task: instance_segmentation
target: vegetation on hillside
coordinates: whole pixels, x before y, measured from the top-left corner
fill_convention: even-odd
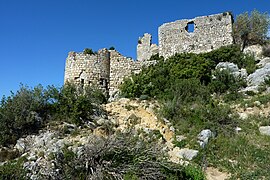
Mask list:
[[[75,87],[75,85],[67,84],[61,88],[57,88],[53,86],[49,86],[45,89],[40,85],[32,89],[22,85],[20,89],[15,93],[8,97],[3,97],[0,103],[0,146],[7,146],[15,143],[17,139],[24,135],[36,132],[48,122],[53,120],[57,121],[74,123],[81,126],[84,122],[91,121],[91,115],[93,115],[93,109],[97,108],[96,104],[104,103],[106,99],[100,91],[90,88],[86,88],[85,90]]]
[[[253,179],[270,178],[264,169],[269,169],[268,158],[264,159],[261,157],[269,157],[268,147],[270,149],[269,138],[258,134],[258,129],[260,122],[265,120],[257,116],[251,117],[245,121],[241,120],[232,107],[236,104],[240,103],[249,103],[248,101],[242,102],[247,95],[238,91],[242,88],[246,86],[246,82],[242,79],[233,75],[227,70],[214,69],[219,62],[232,62],[238,65],[238,67],[249,69],[251,73],[256,69],[254,57],[245,55],[241,51],[240,46],[227,46],[209,53],[199,54],[178,54],[165,60],[161,57],[156,65],[143,69],[141,73],[134,75],[126,79],[121,88],[123,96],[131,98],[138,98],[147,96],[159,100],[162,106],[158,114],[172,123],[178,135],[183,135],[187,137],[181,144],[182,147],[201,149],[199,156],[194,161],[203,167],[208,166],[213,166],[228,172],[232,173],[232,179]],[[203,150],[200,148],[197,142],[197,136],[202,129],[209,129],[216,135]],[[269,101],[265,95],[257,95],[256,101],[261,101],[266,105]],[[238,133],[234,130],[238,127],[244,128],[243,133]],[[262,146],[261,150],[258,146]]]
[[[233,25],[233,32],[234,38],[236,43],[241,45],[242,46],[242,50],[248,45],[261,44],[265,44],[267,39],[267,34],[269,30],[270,20],[268,12],[262,13],[256,10],[253,10],[249,16],[248,12],[243,13],[237,16],[236,20]]]

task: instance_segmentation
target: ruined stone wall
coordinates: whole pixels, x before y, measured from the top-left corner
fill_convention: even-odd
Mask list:
[[[104,90],[108,94],[112,95],[119,91],[119,87],[123,82],[124,78],[129,76],[133,73],[139,73],[142,69],[143,66],[149,66],[156,63],[156,61],[148,61],[152,55],[159,53],[160,56],[169,57],[176,53],[189,52],[199,53],[206,52],[216,49],[222,46],[228,45],[233,43],[232,32],[232,17],[230,13],[223,13],[214,15],[198,17],[194,19],[187,20],[180,20],[173,22],[164,24],[159,27],[159,46],[151,43],[152,36],[146,33],[143,37],[139,39],[137,50],[137,57],[138,61],[134,61],[133,59],[125,57],[118,52],[114,50],[100,49],[97,54],[91,55],[80,53],[70,52],[66,61],[65,76],[65,82],[73,82],[82,86],[89,85],[94,85]],[[190,33],[189,25],[194,25],[194,31]]]
[[[159,50],[157,45],[156,44],[152,44],[152,35],[147,33],[145,33],[144,36],[139,38],[137,48],[137,59],[138,61],[149,60],[152,55],[158,54],[158,52]]]
[[[155,63],[155,61],[134,61],[133,59],[125,57],[118,52],[114,50],[100,49],[97,54],[91,55],[80,53],[70,52],[66,60],[65,74],[64,83],[71,82],[81,86],[85,86],[89,85],[92,86],[96,86],[101,89],[107,94],[112,95],[119,91],[119,87],[123,82],[124,78],[131,75],[132,73],[136,73],[140,72],[143,66],[148,66]]]
[[[213,15],[197,17],[193,19],[189,19],[179,20],[174,22],[166,23],[159,27],[158,33],[159,35],[159,54],[166,58],[171,56],[176,53],[189,52],[197,53],[208,52],[212,50],[216,49],[222,46],[229,45],[233,43],[232,30],[232,18],[231,13],[224,13]],[[189,26],[191,26],[194,25],[194,31],[189,33]]]
[[[110,55],[108,50],[106,49],[100,49],[97,54],[92,55],[80,53],[70,52],[66,60],[65,75],[64,79],[65,83],[70,82],[83,86],[88,85],[94,85],[100,88],[101,89],[105,90],[108,88],[110,67]]]

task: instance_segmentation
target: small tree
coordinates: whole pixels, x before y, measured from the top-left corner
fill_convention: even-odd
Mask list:
[[[91,54],[89,55],[95,54],[91,48],[85,48],[83,52],[83,54]]]
[[[237,17],[235,22],[233,26],[233,35],[236,43],[242,46],[242,50],[248,45],[259,44],[263,44],[266,42],[267,38],[267,34],[269,27],[270,23],[269,14],[267,13],[261,13],[257,10],[253,10],[249,16],[248,12],[243,13],[238,16]]]
[[[111,50],[115,50],[115,47],[112,46],[108,49]]]

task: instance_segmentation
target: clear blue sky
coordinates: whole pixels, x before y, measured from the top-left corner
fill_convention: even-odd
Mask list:
[[[159,26],[163,23],[185,18],[192,18],[197,16],[218,13],[226,11],[232,11],[234,15],[255,9],[265,12],[270,10],[270,0],[189,0],[185,1],[177,0],[138,0],[134,1],[124,0],[23,0],[0,0],[0,98],[4,95],[9,95],[11,90],[15,92],[19,87],[20,83],[26,84],[33,87],[40,83],[44,86],[53,84],[60,87],[63,83],[65,60],[69,51],[81,51],[87,47],[97,50],[101,48],[113,46],[121,53],[126,56],[130,56],[136,59],[136,48],[138,37],[147,32],[153,34],[153,42],[157,44],[157,31]]]

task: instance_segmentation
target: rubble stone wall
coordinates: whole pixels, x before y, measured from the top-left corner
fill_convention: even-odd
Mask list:
[[[167,58],[177,53],[190,52],[197,53],[208,52],[212,50],[216,49],[222,46],[233,44],[232,30],[233,18],[229,12],[222,13],[213,15],[197,17],[193,19],[178,20],[174,22],[166,23],[160,26],[158,31],[159,45],[159,55],[163,56]],[[194,28],[191,27],[194,26]]]

